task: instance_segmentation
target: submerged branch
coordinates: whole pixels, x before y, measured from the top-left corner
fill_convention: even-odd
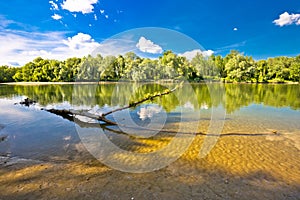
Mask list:
[[[69,119],[77,115],[86,117],[100,121],[107,123],[105,124],[114,125],[118,125],[118,124],[106,118],[106,116],[115,112],[124,110],[129,108],[133,108],[142,103],[149,100],[153,100],[154,98],[163,96],[169,94],[173,92],[180,87],[182,87],[183,82],[182,82],[174,88],[170,90],[171,89],[168,89],[162,92],[156,92],[153,94],[148,94],[142,99],[134,102],[128,103],[130,104],[124,107],[118,108],[114,110],[98,115],[93,114],[86,111],[69,110],[49,109],[41,109],[51,113],[59,115],[64,117],[65,118]]]
[[[102,121],[108,124],[113,125],[117,125],[116,123],[102,116],[96,115],[85,111],[69,110],[50,109],[42,109],[44,110],[51,113],[62,116],[63,117],[68,119],[72,118],[77,115],[86,117],[100,121]]]
[[[128,128],[132,128],[132,130],[137,130],[143,129],[147,130],[156,131],[157,133],[176,134],[180,134],[195,135],[211,137],[222,137],[239,136],[248,137],[267,136],[279,136],[282,134],[275,131],[268,133],[237,133],[239,132],[231,133],[215,134],[211,133],[197,132],[181,132],[173,130],[164,130],[152,129],[145,127],[133,127],[125,126]],[[128,135],[127,133],[120,130],[116,130],[108,127],[110,125],[112,125],[108,123],[104,124],[85,122],[71,116],[69,111],[57,112],[56,112],[55,108],[53,113],[52,111],[54,110],[49,109],[51,110],[45,110],[47,111],[62,117],[77,124],[78,125],[83,128],[90,128],[92,127],[97,128],[101,128],[104,130],[112,132],[118,134]],[[119,123],[118,126],[120,126]]]
[[[142,99],[135,102],[132,102],[128,105],[124,107],[118,108],[116,109],[103,114],[102,113],[102,117],[104,117],[115,112],[123,110],[130,108],[133,108],[142,103],[149,100],[153,100],[154,98],[163,96],[169,94],[173,92],[180,87],[182,87],[183,82],[181,82],[181,83],[171,90],[167,89],[163,92],[162,93],[158,92],[156,92],[153,94],[148,94]]]

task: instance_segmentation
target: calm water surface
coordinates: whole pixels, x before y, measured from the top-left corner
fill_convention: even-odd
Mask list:
[[[165,147],[173,138],[176,132],[182,126],[181,132],[188,135],[198,134],[179,160],[158,171],[159,176],[152,174],[145,175],[146,178],[140,179],[139,175],[130,175],[136,182],[143,186],[154,183],[161,189],[155,192],[141,188],[132,191],[148,191],[149,197],[170,197],[177,192],[181,199],[207,195],[211,198],[215,191],[222,192],[228,182],[224,177],[232,177],[226,192],[217,196],[219,199],[228,198],[242,199],[247,197],[273,199],[298,199],[300,184],[300,164],[299,160],[300,144],[300,85],[228,84],[192,84],[192,88],[186,85],[172,94],[146,102],[133,109],[129,109],[129,115],[135,124],[146,127],[151,124],[151,128],[164,130],[154,135],[146,135],[140,130],[130,128],[126,130],[113,126],[100,128],[99,123],[83,118],[76,118],[76,123],[40,109],[45,108],[88,110],[95,114],[100,114],[138,100],[147,94],[173,87],[172,85],[146,84],[132,84],[126,83],[116,84],[49,85],[0,85],[0,136],[5,138],[0,144],[0,155],[60,163],[66,163],[94,159],[83,146],[78,131],[85,133],[102,130],[109,140],[125,151],[145,153],[154,152]],[[203,158],[199,158],[199,152],[207,137],[201,135],[209,133],[218,134],[214,131],[220,130],[221,135],[215,142],[214,148]],[[114,180],[124,175],[124,184],[116,182],[110,186],[100,187],[116,192],[116,188],[120,188],[119,195],[125,195],[123,191],[128,183],[127,174],[119,174],[115,171],[106,175],[107,179]],[[128,124],[126,112],[120,112],[107,118],[123,123]],[[39,102],[33,106],[27,107],[16,104],[27,97]],[[219,129],[210,129],[212,116],[223,126]],[[202,183],[206,183],[206,193],[199,189],[204,187]],[[218,110],[226,111],[226,115],[218,114]],[[180,185],[174,192],[175,183]],[[158,180],[160,176],[169,178]],[[139,183],[140,180],[145,180],[147,183]],[[141,193],[140,198],[147,198]],[[244,194],[238,192],[243,189]],[[213,112],[217,113],[214,117]]]
[[[108,111],[115,108],[127,105],[129,101],[135,101],[142,98],[146,93],[158,91],[162,91],[165,87],[158,84],[105,84],[97,85],[93,84],[79,85],[40,85],[36,86],[0,85],[0,135],[9,137],[0,144],[0,154],[38,159],[52,159],[65,160],[72,159],[72,155],[68,155],[68,147],[73,144],[79,143],[80,139],[76,131],[76,126],[73,122],[39,109],[46,108],[68,109],[70,108],[91,110],[99,113]],[[155,118],[166,116],[166,126],[181,123],[191,123],[185,127],[186,132],[200,132],[206,133],[210,122],[212,106],[225,108],[226,112],[222,133],[242,133],[251,134],[276,132],[283,135],[282,143],[299,148],[300,120],[300,85],[264,85],[230,84],[225,85],[212,84],[208,87],[204,84],[192,84],[195,98],[191,95],[191,91],[185,86],[174,94],[168,95],[143,104],[135,109],[130,109],[130,114],[136,124],[145,125]],[[27,97],[36,101],[36,105],[28,107],[15,104]],[[106,134],[112,134],[116,143],[125,136],[109,132]],[[188,113],[200,113],[200,117],[189,117]],[[200,123],[199,130],[195,131],[193,124]],[[126,140],[123,145],[130,145],[130,142]],[[226,91],[222,96],[219,91]],[[184,116],[179,120],[178,114]],[[162,123],[158,120],[158,124]]]

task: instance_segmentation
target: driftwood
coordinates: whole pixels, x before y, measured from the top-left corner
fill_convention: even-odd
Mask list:
[[[28,107],[36,103],[37,102],[31,99],[27,98],[22,101],[18,103],[21,105],[23,105]],[[17,104],[16,102],[15,104]]]
[[[168,89],[161,93],[155,93],[152,95],[150,94],[145,97],[142,99],[138,101],[129,103],[129,105],[124,107],[113,110],[106,113],[102,114],[102,117],[104,117],[115,112],[130,108],[135,107],[140,104],[148,100],[153,100],[154,98],[163,96],[169,94],[173,92],[178,88],[181,87],[182,83],[178,86],[177,86],[174,88],[170,90]]]
[[[86,111],[68,110],[48,109],[42,109],[44,110],[51,113],[62,116],[65,118],[72,118],[77,115],[86,117],[100,121],[104,122],[111,125],[117,125],[116,123],[112,121],[107,119],[106,117],[101,115],[97,115],[90,113]]]
[[[200,132],[181,132],[170,130],[159,130],[151,129],[144,127],[144,129],[155,131],[157,131],[161,133],[172,134],[179,134],[177,133],[183,134],[187,134],[203,136],[214,137],[218,137],[239,136],[245,136],[249,137],[262,136],[267,136],[274,135],[278,136],[282,135],[276,131],[273,131],[269,133],[266,132],[262,133],[240,133],[236,132],[228,133],[217,134]],[[98,128],[100,127],[104,130],[118,134],[121,134],[128,135],[122,131],[107,127],[113,124],[106,124],[108,123],[103,124],[86,122],[80,120],[73,117],[68,111],[66,112],[55,112],[58,111],[54,109],[54,112],[50,110],[45,110],[47,111],[62,117],[77,124],[78,125],[83,128],[89,128],[93,127]],[[135,129],[140,129],[142,128],[132,127],[130,128]]]
[[[116,112],[124,110],[129,108],[133,108],[142,103],[149,100],[153,100],[155,98],[163,96],[169,94],[173,92],[180,87],[182,87],[183,82],[181,82],[181,83],[172,89],[166,89],[165,91],[161,92],[156,92],[153,94],[147,94],[144,98],[134,102],[131,102],[126,106],[104,113],[100,115],[96,115],[88,112],[89,111],[85,111],[71,110],[73,109],[68,110],[48,109],[41,109],[48,112],[59,115],[65,118],[69,119],[74,117],[75,116],[81,116],[88,117],[88,118],[96,120],[101,121],[109,125],[118,125],[118,124],[106,118],[106,116]]]
[[[86,111],[81,111],[70,109],[71,110],[62,109],[64,110],[54,109],[46,109],[42,108],[42,110],[55,114],[64,118],[77,124],[81,127],[99,127],[99,126],[105,130],[113,132],[119,134],[127,134],[121,131],[108,128],[108,126],[112,126],[116,125],[120,126],[125,126],[112,121],[105,117],[116,112],[135,107],[140,104],[146,101],[169,94],[173,92],[180,87],[182,87],[182,82],[174,88],[170,90],[168,89],[162,92],[157,92],[153,94],[147,94],[144,98],[134,102],[131,102],[126,106],[109,111],[100,115],[93,114]],[[282,135],[276,131],[271,132],[273,133],[257,133],[253,134],[249,133],[250,134],[244,133],[233,133],[213,134],[209,134],[201,132],[180,132],[180,134],[189,134],[207,136],[217,137],[236,136],[259,136],[278,135]],[[91,123],[82,121],[78,119],[74,118],[74,116],[82,116],[90,118],[95,120],[104,122],[104,124],[96,123]],[[22,105],[29,106],[37,102],[28,98],[27,98],[23,101],[19,103]],[[163,132],[171,134],[175,134],[179,133],[178,131],[166,130],[159,130],[162,134]],[[0,137],[0,141],[6,140],[6,137]],[[153,130],[152,128],[147,130]]]

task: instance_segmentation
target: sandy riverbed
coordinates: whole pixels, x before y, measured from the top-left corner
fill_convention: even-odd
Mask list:
[[[269,136],[247,136],[221,137],[213,150],[204,158],[199,158],[198,154],[203,142],[204,136],[197,136],[187,152],[179,159],[165,168],[154,172],[138,174],[127,173],[114,170],[103,165],[78,146],[70,150],[70,155],[73,155],[73,161],[63,162],[40,162],[31,160],[1,159],[0,170],[0,199],[300,199],[300,174],[299,149],[292,145],[288,144],[289,140],[282,136],[271,135]],[[285,139],[287,143],[281,142]],[[80,159],[85,156],[85,160]]]

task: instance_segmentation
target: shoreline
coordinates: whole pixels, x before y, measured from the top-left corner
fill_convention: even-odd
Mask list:
[[[77,82],[12,82],[0,83],[0,85],[21,85],[25,86],[44,85],[74,85],[101,84],[106,84],[127,83],[176,83],[176,81],[171,82],[169,81],[158,81],[146,82],[140,81],[142,82],[121,81],[89,81],[87,82],[81,81]],[[194,84],[202,84],[213,83],[232,84],[250,84],[257,85],[261,84],[274,85],[299,85],[300,83],[298,82],[290,82],[278,83],[274,82],[264,83],[260,83],[240,82],[232,82],[212,81],[202,81],[200,82],[188,81],[189,83]]]

